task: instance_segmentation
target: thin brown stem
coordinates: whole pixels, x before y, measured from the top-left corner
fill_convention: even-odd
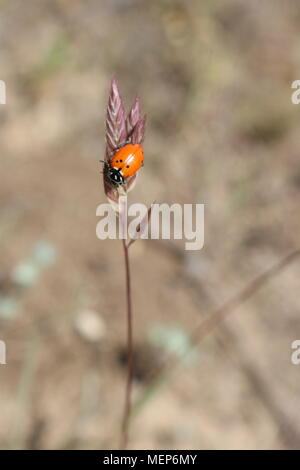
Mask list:
[[[126,284],[126,293],[127,315],[127,378],[125,399],[121,433],[120,449],[126,449],[128,444],[129,424],[131,408],[131,391],[132,387],[133,367],[133,344],[132,313],[131,290],[131,281],[129,259],[129,248],[127,244],[125,239],[123,239],[123,246],[125,262]]]

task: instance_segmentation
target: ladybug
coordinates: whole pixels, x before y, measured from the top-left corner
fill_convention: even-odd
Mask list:
[[[126,179],[134,175],[143,165],[144,160],[144,156],[143,147],[138,144],[132,144],[128,143],[130,144],[126,144],[116,151],[109,163],[106,163],[108,167],[108,176],[110,180],[113,185],[125,185]]]

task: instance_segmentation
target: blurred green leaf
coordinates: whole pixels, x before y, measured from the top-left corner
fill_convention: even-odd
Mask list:
[[[163,348],[167,352],[173,355],[184,362],[184,363],[189,364],[195,360],[197,356],[197,353],[193,347],[190,341],[188,334],[182,329],[178,327],[174,326],[157,325],[150,330],[149,335],[149,340],[156,346]]]
[[[3,319],[13,319],[19,315],[21,313],[20,308],[17,302],[14,298],[8,297],[0,297],[0,318]]]
[[[32,261],[36,263],[39,267],[45,268],[51,266],[55,263],[57,256],[57,251],[55,245],[51,243],[44,241],[39,241],[41,242],[37,242],[33,248],[32,257]]]
[[[55,40],[53,44],[51,45],[39,64],[36,67],[32,74],[34,78],[40,80],[45,78],[53,74],[59,70],[63,65],[66,62],[68,54],[69,42],[66,38],[62,37]]]
[[[54,244],[44,241],[38,241],[33,247],[30,256],[22,261],[15,265],[11,272],[11,278],[14,283],[22,287],[29,287],[33,285],[37,282],[42,271],[44,269],[51,266],[55,263],[57,256],[56,252],[56,248]]]
[[[21,262],[14,267],[11,273],[11,278],[13,282],[22,287],[28,287],[36,283],[40,274],[40,270],[38,266],[34,262],[30,261]]]

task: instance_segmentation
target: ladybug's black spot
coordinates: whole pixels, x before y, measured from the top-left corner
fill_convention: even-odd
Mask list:
[[[126,168],[129,168],[131,166],[127,165]]]
[[[118,160],[116,160],[116,163],[118,163]]]
[[[124,160],[120,159],[120,163],[121,162]]]

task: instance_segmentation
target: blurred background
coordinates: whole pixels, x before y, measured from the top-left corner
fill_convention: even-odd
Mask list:
[[[101,241],[96,239],[96,206],[105,201],[98,159],[103,158],[105,113],[110,82],[116,76],[128,110],[137,93],[148,118],[145,145],[145,164],[129,202],[205,203],[205,248],[198,252],[184,251],[184,241],[138,241],[131,250],[134,315],[135,357],[134,399],[142,399],[132,424],[130,447],[136,449],[279,449],[300,447],[300,368],[291,363],[291,342],[300,338],[299,312],[300,266],[296,261],[242,305],[191,352],[189,336],[201,319],[294,249],[300,246],[299,196],[300,192],[299,143],[300,107],[291,103],[291,83],[300,77],[300,4],[295,0],[211,1],[153,0],[30,0],[1,0],[0,5],[1,79],[7,83],[7,105],[0,105],[1,173],[0,200],[0,338],[7,343],[7,365],[0,365],[0,448],[35,449],[65,449],[116,448],[124,397],[126,370],[126,334],[123,254],[120,241]],[[150,389],[150,375],[161,366],[168,355],[180,365],[173,374]]]

